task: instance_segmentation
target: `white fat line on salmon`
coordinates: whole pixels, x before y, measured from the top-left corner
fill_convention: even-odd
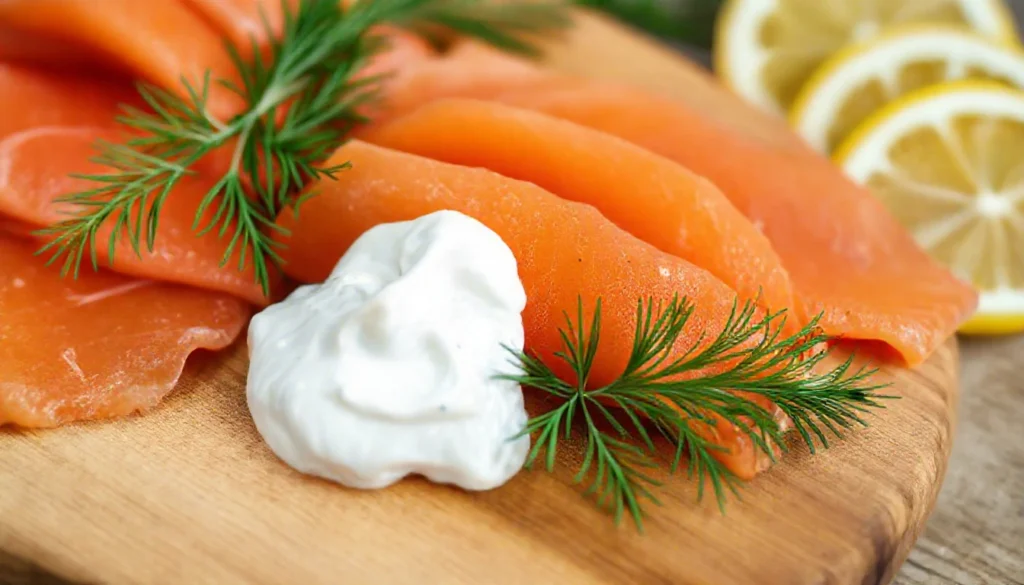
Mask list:
[[[71,134],[87,136],[95,136],[103,133],[104,129],[99,127],[77,126],[72,127],[64,126],[41,126],[12,134],[4,138],[0,145],[0,185],[7,185],[10,181],[11,167],[13,158],[10,154],[24,143],[35,138],[56,134],[64,136]]]
[[[88,381],[83,371],[77,362],[77,355],[74,348],[66,348],[61,355],[62,359],[68,364],[70,368],[83,383]]]
[[[125,294],[132,291],[146,286],[155,284],[155,282],[150,280],[137,280],[85,295],[69,295],[68,299],[74,302],[76,306],[83,306],[108,299],[109,298]]]

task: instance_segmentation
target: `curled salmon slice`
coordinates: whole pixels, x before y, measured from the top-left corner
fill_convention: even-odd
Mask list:
[[[111,171],[89,160],[94,154],[93,144],[96,139],[116,140],[117,136],[101,128],[45,126],[14,133],[0,140],[0,214],[40,228],[50,226],[82,211],[76,205],[56,202],[57,197],[94,188],[97,183],[71,176],[75,173],[102,174]],[[161,211],[153,251],[147,250],[144,239],[138,255],[127,237],[121,237],[117,242],[112,270],[134,276],[191,285],[233,294],[259,305],[266,305],[269,300],[255,280],[251,261],[246,262],[245,270],[238,270],[239,247],[227,263],[221,264],[230,234],[220,238],[214,230],[198,238],[193,228],[196,212],[202,199],[214,183],[204,176],[190,175],[181,179],[168,195]],[[98,233],[96,249],[103,266],[108,264],[108,242],[114,223],[112,218]],[[212,218],[215,209],[207,208],[201,227]],[[82,266],[82,272],[89,272],[92,267]],[[279,278],[273,277],[273,286],[278,286]]]
[[[109,69],[126,73],[153,83],[187,98],[188,94],[181,80],[185,79],[195,87],[200,87],[207,72],[214,78],[233,79],[234,68],[220,34],[179,0],[5,0],[0,3],[0,41],[7,34],[16,40],[0,44],[0,49],[19,50],[17,57],[60,66],[70,62],[72,68],[79,65],[79,52],[109,64]],[[243,103],[239,96],[218,84],[210,83],[208,110],[225,121],[241,110]]]
[[[107,272],[83,272],[78,279],[66,279],[36,256],[30,242],[0,233],[0,339],[4,340],[0,360],[0,426],[51,427],[72,421],[112,418],[152,408],[175,387],[188,356],[198,349],[214,350],[226,347],[240,334],[251,312],[246,302],[225,294],[123,277]]]
[[[129,83],[119,79],[70,75],[50,70],[9,63],[0,63],[0,111],[5,112],[0,118],[0,138],[12,133],[43,125],[83,125],[112,128],[119,111],[119,104],[138,105],[139,99]]]
[[[241,0],[182,0],[185,4],[209,22],[211,26],[223,34],[245,55],[250,53],[254,45],[261,49],[262,54],[269,55],[267,48],[272,37],[279,37],[283,30],[285,19],[285,6],[293,15],[300,5],[298,0]],[[366,75],[386,72],[410,63],[422,60],[435,53],[421,36],[399,28],[385,25],[373,28],[373,34],[384,39],[388,45],[387,50],[373,57],[362,73]]]
[[[369,114],[377,124],[405,114],[434,100],[450,97],[489,99],[505,93],[511,88],[530,88],[536,90],[546,87],[561,87],[564,82],[563,76],[538,68],[529,62],[511,58],[501,52],[474,42],[461,42],[450,51],[438,57],[405,62],[387,82],[380,102],[373,104],[373,109]],[[357,136],[362,136],[362,132],[357,131]]]
[[[913,366],[921,363],[975,311],[978,293],[928,256],[867,188],[853,184],[835,165],[811,149],[784,124],[749,107],[703,73],[695,72],[669,97],[650,90],[551,72],[523,60],[468,44],[445,57],[408,68],[388,90],[385,111],[358,135],[371,140],[377,127],[443,98],[470,98],[488,100],[542,113],[621,138],[681,165],[712,182],[772,245],[793,285],[798,315],[804,322],[820,314],[823,332],[896,362]]]
[[[33,225],[0,215],[0,234],[7,234],[21,237],[26,239],[31,238],[33,234],[38,228]]]
[[[269,42],[268,29],[275,36],[280,34],[283,29],[284,19],[283,6],[281,0],[183,0],[184,4],[206,19],[216,29],[225,34],[234,45],[247,53],[254,43],[258,46],[264,46]],[[292,11],[298,5],[298,0],[285,0]]]
[[[821,326],[828,335],[869,345],[881,355],[912,366],[920,364],[972,314],[978,302],[977,291],[930,258],[870,191],[849,181],[836,166],[798,140],[790,140],[788,130],[773,130],[773,124],[741,126],[709,111],[716,108],[729,110],[734,102],[728,99],[682,102],[631,87],[582,81],[577,87],[539,92],[515,90],[497,98],[501,102],[551,115],[623,138],[679,163],[710,179],[764,233],[782,260],[792,280],[805,320],[821,314]],[[759,117],[760,113],[737,111],[737,119]]]
[[[459,166],[372,145],[356,140],[336,151],[330,163],[351,162],[353,168],[310,188],[319,193],[304,203],[298,214],[286,209],[278,223],[294,233],[283,253],[287,274],[306,282],[322,281],[349,246],[360,234],[380,223],[409,220],[438,210],[456,210],[479,220],[500,235],[513,252],[529,300],[523,314],[526,346],[565,380],[574,380],[574,373],[554,354],[564,348],[558,329],[564,322],[563,311],[574,316],[582,299],[585,315],[591,315],[598,297],[602,300],[601,340],[588,383],[595,388],[610,383],[624,371],[633,347],[637,303],[641,298],[667,303],[676,295],[687,297],[696,308],[673,348],[670,360],[683,354],[696,343],[707,343],[724,327],[738,297],[734,291],[708,271],[658,249],[616,226],[591,206],[563,199],[529,182],[515,180],[484,169]],[[695,429],[725,448],[713,454],[741,478],[751,478],[772,463],[741,429],[722,419],[714,426],[695,424]],[[711,374],[727,365],[718,365],[689,375]],[[783,413],[774,411],[781,425],[785,423]]]
[[[511,178],[531,182],[563,198],[592,205],[613,223],[660,249],[705,269],[738,292],[743,300],[757,301],[772,311],[788,310],[787,326],[795,333],[803,323],[795,313],[792,287],[782,263],[765,236],[750,223],[712,183],[675,162],[616,137],[554,117],[493,102],[464,99],[437,100],[383,126],[364,137],[370,142],[439,160],[467,166],[487,168]]]

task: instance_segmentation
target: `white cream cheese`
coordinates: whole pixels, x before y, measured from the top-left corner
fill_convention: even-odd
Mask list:
[[[504,483],[522,468],[529,446],[529,436],[509,440],[523,429],[527,418],[520,386],[494,377],[497,373],[514,371],[505,346],[521,350],[525,339],[521,315],[527,301],[513,254],[499,236],[478,221],[456,212],[443,210],[408,222],[379,225],[366,232],[352,245],[323,284],[302,286],[281,303],[269,306],[251,320],[248,337],[250,361],[247,389],[248,405],[256,427],[275,454],[294,469],[358,488],[382,488],[412,474],[473,490],[491,489]]]

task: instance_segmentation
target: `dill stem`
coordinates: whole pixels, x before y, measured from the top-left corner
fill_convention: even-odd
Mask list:
[[[219,146],[218,140],[225,141],[233,135],[238,134],[238,141],[232,155],[230,167],[231,171],[237,171],[241,165],[241,161],[249,136],[256,125],[274,108],[279,106],[292,97],[304,91],[309,84],[309,80],[304,78],[294,81],[280,89],[272,83],[263,94],[259,102],[237,121],[216,136],[214,140]]]
[[[241,164],[241,159],[243,155],[249,135],[255,125],[255,120],[249,123],[244,125],[240,131],[236,145],[233,151],[230,167],[230,172],[237,173],[238,170]]]
[[[208,113],[204,107],[202,110],[203,115],[206,117],[210,125],[214,127],[219,133],[225,133],[230,127],[218,118],[214,117]]]
[[[254,120],[258,120],[268,113],[271,109],[280,105],[293,96],[305,90],[309,83],[309,78],[301,78],[281,88],[277,87],[275,84],[271,84],[263,94],[259,102],[248,113],[246,117]]]

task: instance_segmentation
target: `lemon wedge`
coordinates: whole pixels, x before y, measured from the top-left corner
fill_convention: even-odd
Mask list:
[[[862,42],[877,35],[888,26],[910,23],[941,23],[973,29],[982,35],[1005,42],[1014,42],[1016,34],[1011,13],[1002,0],[726,0],[717,20],[714,47],[714,64],[716,72],[733,91],[762,108],[782,114],[788,111],[799,90],[817,67],[842,47],[854,42]]]
[[[846,47],[824,62],[812,75],[797,95],[790,112],[790,123],[813,147],[828,154],[856,127],[873,112],[894,99],[911,91],[934,84],[962,79],[988,79],[1024,89],[1024,53],[1018,45],[1000,44],[961,28],[941,25],[904,25],[889,29],[874,39]]]
[[[837,149],[835,159],[852,179],[869,187],[928,253],[980,290],[979,311],[961,330],[966,333],[1000,334],[1024,330],[1024,138],[1024,92],[998,83],[971,80],[939,84],[915,91],[896,100],[869,117]]]

